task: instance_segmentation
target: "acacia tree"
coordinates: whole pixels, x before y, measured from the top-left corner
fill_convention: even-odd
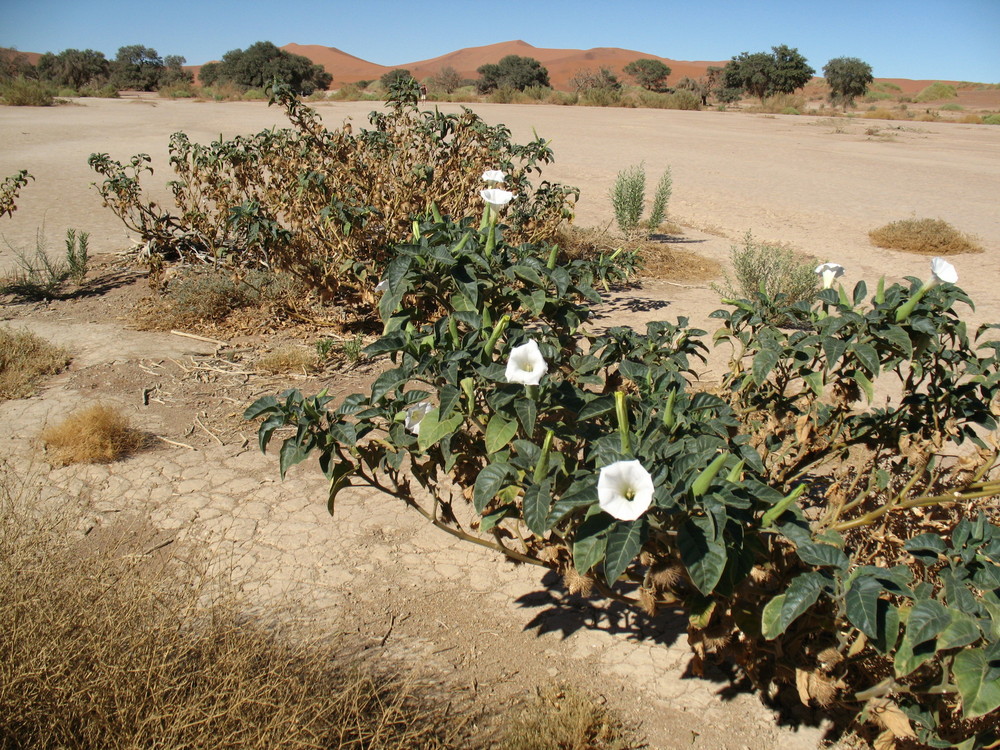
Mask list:
[[[88,85],[99,85],[106,82],[110,74],[111,65],[102,52],[89,49],[81,50],[69,48],[57,54],[48,52],[41,56],[36,66],[39,77],[61,86],[66,86],[78,89]]]
[[[722,71],[721,90],[737,90],[758,98],[763,102],[765,98],[777,94],[789,94],[802,87],[811,79],[815,72],[796,48],[790,48],[785,45],[773,46],[771,53],[764,52],[752,53],[744,52],[730,60]]]
[[[199,77],[203,84],[211,85],[217,82],[227,81],[241,88],[262,88],[276,80],[287,85],[297,94],[307,95],[318,89],[326,89],[332,81],[332,77],[321,65],[313,64],[309,58],[282,50],[269,41],[259,41],[244,50],[238,49],[227,51],[220,63],[208,64],[202,67]]]
[[[829,98],[832,104],[841,104],[845,111],[854,104],[854,98],[864,96],[869,86],[873,81],[872,69],[870,65],[855,57],[840,57],[831,60],[824,66],[823,73],[830,90]]]
[[[158,87],[161,75],[165,68],[164,62],[155,49],[145,47],[141,45],[127,45],[119,48],[115,59],[111,66],[111,76],[112,82],[118,89],[130,89],[144,91],[152,91]]]
[[[547,70],[537,59],[515,55],[507,55],[496,64],[486,64],[478,68],[477,72],[482,77],[477,83],[477,87],[481,93],[486,93],[499,88],[510,88],[522,91],[531,86],[550,86]]]
[[[624,67],[624,72],[635,80],[638,85],[651,91],[662,92],[667,90],[666,83],[667,78],[671,73],[671,68],[659,60],[644,58],[631,62]]]

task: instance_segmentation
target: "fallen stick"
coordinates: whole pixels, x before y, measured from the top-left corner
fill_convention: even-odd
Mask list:
[[[217,346],[224,347],[229,346],[229,343],[215,339],[177,330],[171,330],[170,333],[176,335],[197,340],[204,342],[216,344]]]
[[[197,449],[187,444],[171,440],[158,435],[153,435],[158,439],[164,442],[174,446],[181,447],[194,451],[198,450]]]

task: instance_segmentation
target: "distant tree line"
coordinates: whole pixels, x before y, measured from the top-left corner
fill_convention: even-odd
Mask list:
[[[0,50],[0,79],[21,77],[43,81],[57,86],[75,89],[99,89],[107,87],[151,91],[179,82],[191,82],[192,76],[182,68],[186,61],[184,57],[173,55],[161,57],[155,49],[139,45],[120,46],[115,58],[109,61],[102,52],[93,50],[66,49],[58,53],[46,52],[34,66],[29,63],[27,56],[10,49]]]

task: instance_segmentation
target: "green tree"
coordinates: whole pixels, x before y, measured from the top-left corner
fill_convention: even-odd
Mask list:
[[[42,55],[36,66],[39,77],[59,85],[79,89],[89,85],[101,85],[107,82],[110,75],[111,65],[102,52],[91,50],[79,50],[70,48],[56,54],[50,52]]]
[[[533,58],[514,55],[507,55],[496,64],[486,64],[476,69],[482,78],[477,82],[478,91],[485,93],[500,88],[511,88],[522,91],[531,86],[550,86],[547,69],[543,67],[539,61]]]
[[[869,86],[873,81],[872,69],[870,65],[855,57],[841,57],[830,60],[823,68],[823,73],[830,90],[829,98],[832,103],[842,105],[845,111],[854,104],[854,99],[865,95]]]
[[[35,76],[36,70],[30,63],[26,55],[13,48],[8,48],[0,47],[0,81],[15,79],[20,76],[28,78]]]
[[[161,74],[165,68],[164,62],[155,49],[145,47],[141,45],[130,45],[119,48],[115,59],[111,66],[111,81],[118,89],[128,89],[144,91],[151,91],[158,88]]]
[[[815,72],[808,64],[806,59],[794,48],[790,48],[785,45],[773,46],[771,53],[764,52],[752,53],[744,52],[730,60],[722,71],[720,89],[724,91],[728,89],[740,91],[763,100],[768,97],[777,94],[789,94],[802,87],[809,81]]]
[[[662,92],[667,90],[666,81],[671,72],[671,68],[659,60],[647,58],[632,61],[624,67],[624,72],[633,78],[640,87],[653,91]]]
[[[297,94],[308,95],[318,89],[326,89],[332,81],[332,76],[320,65],[313,64],[309,58],[282,50],[269,41],[259,41],[244,50],[240,49],[231,50],[224,55],[221,62],[204,65],[199,74],[200,81],[207,86],[225,81],[244,89],[265,87],[276,80],[287,85]]]
[[[383,87],[388,91],[405,83],[407,83],[411,80],[415,80],[410,71],[403,68],[398,68],[389,71],[381,76],[380,81]]]

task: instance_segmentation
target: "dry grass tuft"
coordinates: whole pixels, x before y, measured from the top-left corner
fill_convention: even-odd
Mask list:
[[[303,625],[286,625],[248,615],[249,606],[231,584],[209,579],[203,572],[207,567],[192,554],[165,556],[150,530],[140,524],[118,522],[85,536],[75,531],[67,512],[38,512],[40,494],[6,465],[0,465],[0,632],[4,633],[0,675],[0,748],[45,748],[122,750],[136,748],[280,748],[290,750],[325,748],[404,750],[410,748],[466,748],[468,722],[450,715],[441,703],[392,671],[367,666],[354,651],[319,638]]]
[[[51,461],[58,466],[78,463],[108,463],[133,453],[146,445],[148,436],[132,427],[127,417],[117,409],[103,404],[96,404],[73,413],[64,421],[43,431],[41,438],[45,445]]]
[[[257,370],[271,374],[299,373],[305,374],[317,367],[317,357],[315,351],[309,351],[300,347],[292,346],[286,346],[262,355],[257,364]]]
[[[537,696],[507,727],[499,744],[501,750],[623,750],[642,746],[612,713],[589,697],[566,687],[549,687],[539,691]]]
[[[945,256],[966,253],[978,253],[984,250],[975,238],[958,230],[943,220],[935,219],[907,219],[893,222],[869,232],[869,237],[876,246],[891,249],[920,254]]]
[[[69,363],[69,357],[65,351],[50,344],[39,337],[27,331],[14,331],[8,328],[0,328],[0,400],[25,398],[33,394],[37,383],[41,377],[59,372]]]

